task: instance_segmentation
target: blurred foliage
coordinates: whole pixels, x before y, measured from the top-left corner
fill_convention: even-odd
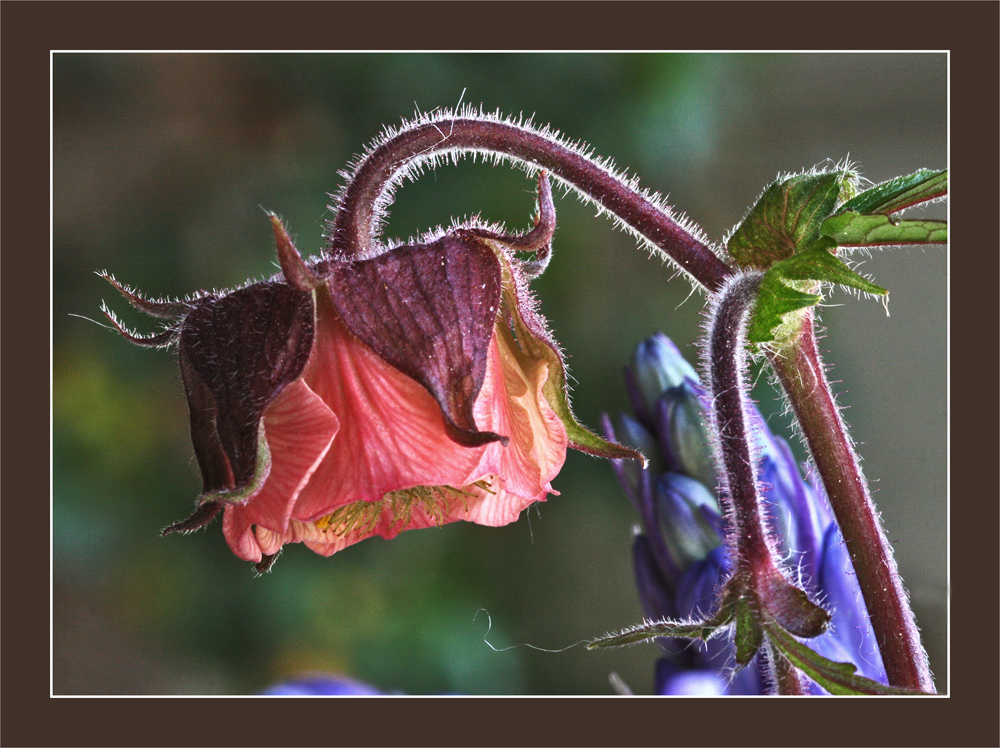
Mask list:
[[[150,327],[92,273],[105,268],[153,296],[181,296],[202,288],[221,288],[275,272],[273,244],[264,208],[281,214],[306,255],[320,251],[326,206],[343,181],[335,174],[383,128],[414,112],[468,102],[546,123],[612,157],[720,240],[773,175],[850,155],[874,181],[945,160],[945,57],[932,55],[405,54],[56,54],[53,67],[54,335],[54,685],[56,693],[252,693],[278,678],[321,669],[345,672],[390,692],[478,694],[609,694],[612,671],[639,693],[650,692],[654,651],[540,652],[517,644],[559,649],[641,618],[629,557],[633,517],[606,464],[573,452],[555,485],[561,493],[510,527],[494,529],[462,524],[367,541],[325,560],[292,545],[265,578],[231,555],[217,525],[190,537],[157,538],[157,530],[188,514],[200,485],[188,438],[186,405],[172,354],[135,349],[92,322],[103,297],[132,325]],[[578,201],[558,199],[555,261],[535,286],[556,335],[568,352],[577,416],[595,428],[601,413],[625,409],[621,370],[639,339],[662,329],[694,356],[702,301],[687,286]],[[929,312],[903,307],[923,328],[892,334],[930,337],[907,370],[912,386],[904,409],[928,435],[919,463],[893,466],[897,448],[858,412],[884,408],[884,390],[852,380],[850,341],[828,341],[839,372],[860,392],[849,420],[872,446],[883,489],[877,497],[901,550],[900,560],[939,672],[944,663],[944,265],[929,252],[917,270],[894,281],[938,305]],[[403,238],[474,213],[517,229],[530,224],[534,186],[521,172],[466,162],[430,173],[397,193],[386,235]],[[898,482],[913,524],[892,508]],[[759,394],[765,412],[777,408],[763,383]],[[923,488],[908,490],[907,473]]]

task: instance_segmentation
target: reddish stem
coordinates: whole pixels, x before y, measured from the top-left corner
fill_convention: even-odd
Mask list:
[[[917,627],[894,559],[844,423],[834,400],[816,344],[811,313],[804,321],[801,333],[795,343],[770,359],[799,422],[845,540],[873,627],[890,685],[914,688],[933,694],[934,685]]]
[[[734,560],[734,569],[728,587],[747,600],[757,619],[752,625],[762,626],[764,618],[774,618],[774,624],[797,636],[814,637],[826,630],[830,615],[814,603],[781,572],[775,548],[767,530],[764,506],[760,495],[757,470],[758,456],[752,446],[748,386],[745,378],[747,353],[746,336],[747,319],[755,305],[763,274],[752,272],[731,279],[717,292],[709,331],[707,355],[710,378],[711,417],[718,440],[717,449],[723,483],[720,499],[728,525],[726,535]],[[807,693],[802,677],[777,649],[767,644],[767,660],[774,686],[779,694],[799,695]],[[736,636],[741,636],[738,622]]]
[[[768,653],[769,663],[771,667],[771,673],[774,680],[774,687],[777,695],[810,695],[803,674],[785,658],[783,654],[773,647],[768,647]]]
[[[735,544],[736,576],[744,574],[755,580],[775,567],[759,499],[757,473],[757,457],[751,449],[744,377],[746,366],[745,330],[747,317],[755,301],[762,275],[755,273],[736,278],[719,291],[708,339],[708,355],[711,395],[711,415],[718,441],[719,461],[724,484],[720,497],[725,509],[724,513],[730,525],[727,535]]]
[[[438,154],[453,151],[473,151],[497,153],[548,171],[592,199],[666,254],[701,285],[711,290],[717,289],[732,271],[710,248],[684,228],[661,207],[648,199],[590,159],[546,136],[510,123],[470,118],[455,118],[418,125],[393,136],[365,157],[357,169],[338,206],[331,233],[331,253],[336,259],[368,256],[373,248],[374,235],[378,230],[385,199],[415,160],[427,160]]]

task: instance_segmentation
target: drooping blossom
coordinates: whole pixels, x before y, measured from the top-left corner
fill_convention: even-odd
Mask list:
[[[546,177],[539,181],[539,216],[535,229],[519,237],[475,227],[460,228],[365,259],[304,262],[276,217],[272,219],[282,274],[226,293],[203,293],[187,301],[154,302],[108,278],[135,308],[168,321],[162,333],[144,338],[114,323],[131,342],[152,347],[176,345],[190,412],[192,440],[204,487],[191,517],[165,529],[164,533],[194,531],[223,511],[223,534],[234,553],[266,570],[284,544],[301,542],[324,557],[375,534],[390,539],[400,532],[463,520],[495,527],[513,522],[525,508],[555,492],[551,483],[563,466],[567,446],[607,457],[639,457],[636,453],[603,440],[580,426],[570,413],[562,355],[537,310],[527,282],[548,263],[555,213]],[[528,260],[517,257],[523,250],[535,254]]]
[[[651,460],[647,468],[617,460],[614,466],[624,489],[641,517],[633,543],[633,563],[638,590],[646,615],[653,620],[706,618],[713,612],[719,590],[732,569],[723,540],[723,523],[715,493],[718,482],[706,427],[704,394],[696,372],[667,337],[659,333],[640,344],[625,375],[634,415],[622,415],[617,430],[605,419],[605,434],[642,450]],[[886,675],[845,545],[823,492],[813,480],[804,478],[787,442],[773,435],[755,407],[752,414],[761,457],[760,478],[772,532],[782,557],[804,586],[833,613],[829,631],[809,640],[810,647],[828,659],[856,664],[859,674],[886,684]],[[760,654],[746,667],[734,673],[734,648],[730,637],[720,636],[706,642],[677,639],[658,639],[666,653],[656,665],[655,690],[660,695],[762,694],[766,691],[765,667]],[[811,681],[812,693],[826,693]]]

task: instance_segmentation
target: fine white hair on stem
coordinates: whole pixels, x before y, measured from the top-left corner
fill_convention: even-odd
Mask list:
[[[603,205],[577,185],[527,156],[488,144],[478,145],[468,139],[449,143],[458,122],[500,125],[548,142],[587,162],[600,174],[634,193],[717,260],[721,260],[720,250],[712,245],[701,229],[683,215],[675,213],[661,194],[641,188],[636,177],[617,167],[612,159],[594,157],[594,149],[580,141],[571,140],[550,126],[539,127],[533,123],[533,117],[506,117],[498,111],[488,112],[467,103],[452,109],[440,108],[427,112],[416,112],[412,119],[403,121],[398,127],[386,126],[374,141],[340,173],[346,184],[333,196],[332,213],[337,218],[346,209],[352,186],[365,169],[393,142],[416,130],[434,128],[439,140],[382,167],[376,194],[365,195],[368,202],[366,227],[370,234],[370,244],[366,242],[362,248],[365,256],[380,254],[394,244],[379,239],[395,191],[404,180],[414,180],[427,170],[448,163],[456,164],[468,157],[493,165],[510,164],[532,175],[543,169],[568,192],[572,191],[585,203],[594,204],[598,215],[607,213],[618,228],[632,234],[651,254],[671,260],[666,252],[607,205]],[[331,222],[330,241],[337,242],[335,231]]]

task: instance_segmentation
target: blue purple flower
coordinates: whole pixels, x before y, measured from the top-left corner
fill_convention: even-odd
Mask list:
[[[272,685],[262,691],[260,695],[283,696],[371,696],[382,695],[382,693],[368,684],[340,674],[313,674],[290,679]]]
[[[705,415],[704,392],[696,372],[668,337],[658,333],[639,345],[625,376],[634,415],[621,415],[617,430],[605,416],[605,435],[641,450],[651,460],[646,468],[620,460],[614,463],[620,482],[640,517],[633,545],[633,562],[637,586],[646,615],[651,619],[705,619],[714,611],[718,590],[730,572],[730,559],[723,541],[723,521],[715,494],[718,482]],[[788,570],[833,614],[829,631],[809,641],[810,647],[831,660],[855,664],[859,674],[885,684],[886,676],[844,542],[821,488],[811,477],[805,479],[787,441],[773,435],[754,406],[753,410],[762,494],[774,538]],[[731,636],[718,636],[705,642],[682,639],[659,639],[665,654],[657,663],[655,689],[660,695],[761,694],[768,690],[761,653],[744,669],[734,672],[734,652]],[[811,684],[812,693],[825,693],[817,684]]]

